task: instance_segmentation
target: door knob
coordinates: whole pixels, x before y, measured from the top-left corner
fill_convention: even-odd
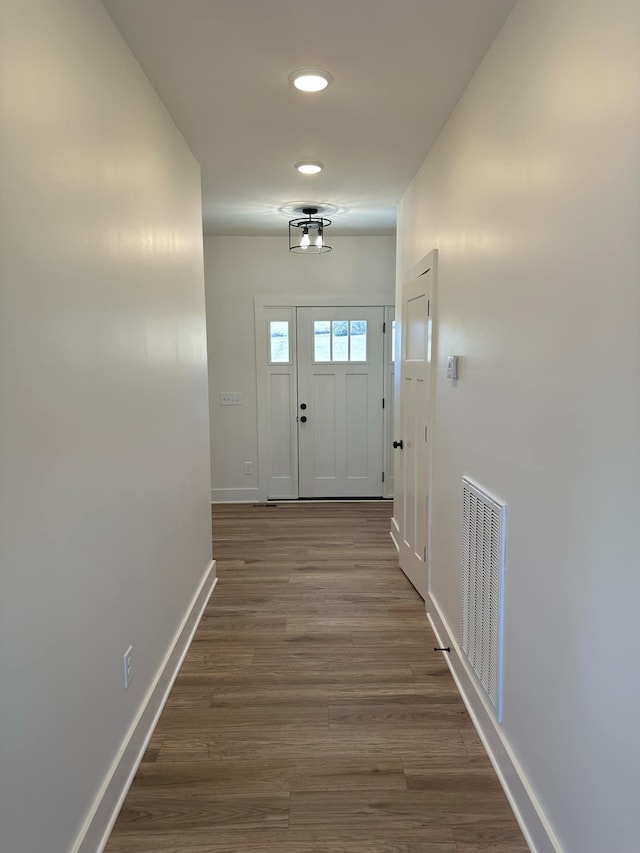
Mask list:
[[[403,449],[403,440],[398,440],[400,441],[393,441],[393,448],[396,449]]]
[[[301,403],[300,405],[300,409],[302,410],[306,410],[307,406],[307,404],[305,403]]]
[[[300,417],[300,422],[305,423],[306,423],[307,419],[307,417],[303,415],[303,416]]]

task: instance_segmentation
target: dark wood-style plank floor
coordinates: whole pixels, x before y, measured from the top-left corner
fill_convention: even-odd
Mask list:
[[[214,507],[214,545],[219,581],[111,836],[106,853],[473,853],[520,853],[528,849],[440,654],[432,652],[434,641],[421,600],[400,571],[389,533],[390,503],[293,503],[274,506],[226,505]]]

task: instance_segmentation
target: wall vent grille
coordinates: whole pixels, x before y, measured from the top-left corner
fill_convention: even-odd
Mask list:
[[[506,506],[494,498],[467,477],[463,477],[463,534],[462,557],[462,649],[496,711],[498,721],[502,720],[502,665]]]

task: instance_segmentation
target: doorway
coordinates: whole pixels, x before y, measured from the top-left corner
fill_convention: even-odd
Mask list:
[[[392,349],[386,342],[385,306],[275,306],[256,306],[256,332],[258,380],[258,422],[260,441],[260,472],[268,500],[350,498],[376,498],[385,495],[384,443],[389,441],[389,400],[385,400],[386,354]]]
[[[309,307],[296,309],[297,330],[298,466],[299,498],[382,497],[383,383],[383,307]]]

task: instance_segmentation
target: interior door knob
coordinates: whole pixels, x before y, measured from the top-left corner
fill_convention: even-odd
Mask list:
[[[393,441],[393,448],[396,449],[403,449],[403,440],[398,440],[400,441]]]
[[[300,409],[302,410],[306,410],[307,406],[307,404],[305,403],[301,403],[300,405]]]
[[[306,423],[307,419],[307,417],[303,415],[303,416],[300,417],[300,422],[305,423]]]

